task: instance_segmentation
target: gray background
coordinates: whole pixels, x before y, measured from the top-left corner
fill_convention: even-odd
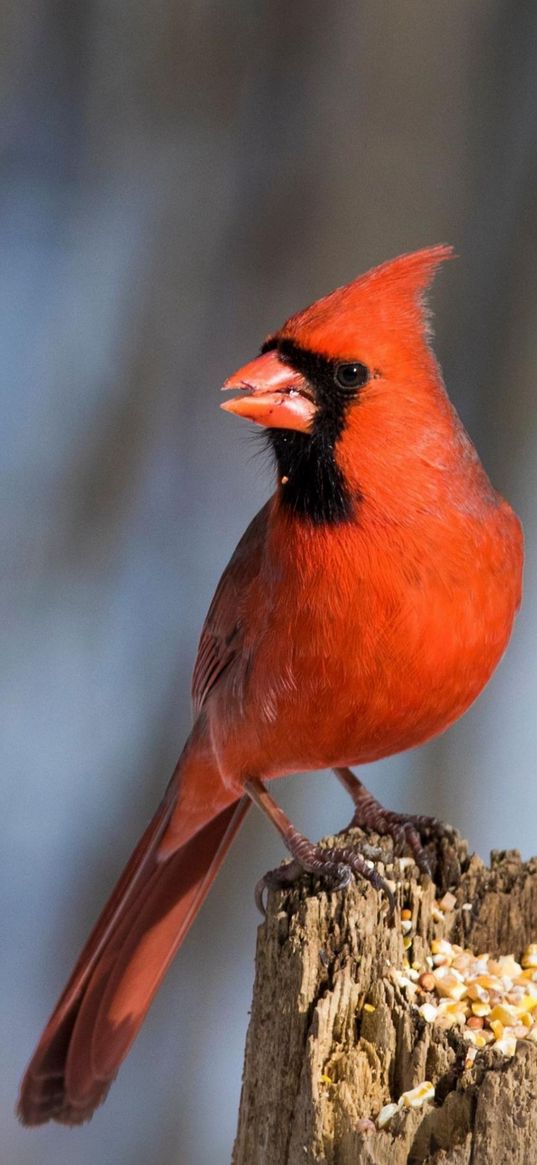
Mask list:
[[[453,242],[461,259],[442,271],[434,293],[438,350],[450,390],[494,480],[524,518],[528,543],[525,606],[507,657],[478,704],[449,734],[424,750],[368,768],[365,779],[391,806],[444,814],[485,854],[491,845],[535,852],[537,720],[535,505],[537,426],[535,395],[536,247],[537,6],[502,0],[339,3],[166,1],[7,2],[2,7],[1,49],[3,174],[0,223],[2,354],[3,705],[1,1039],[2,1159],[12,1165],[222,1165],[229,1160],[237,1107],[257,919],[252,899],[254,879],[283,853],[278,839],[253,811],[106,1104],[85,1129],[22,1131],[12,1115],[18,1077],[83,938],[167,779],[189,725],[189,675],[201,623],[216,580],[241,531],[270,489],[270,472],[248,428],[218,410],[220,383],[286,315],[375,263],[405,250],[440,241]],[[342,824],[350,812],[342,790],[325,774],[278,784],[279,796],[300,827],[316,836]]]

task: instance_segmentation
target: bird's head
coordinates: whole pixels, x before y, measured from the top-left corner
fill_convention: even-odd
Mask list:
[[[453,255],[451,247],[439,245],[393,259],[329,294],[287,320],[281,328],[264,342],[260,355],[224,382],[224,389],[241,390],[241,395],[221,405],[225,410],[265,426],[276,458],[283,504],[313,523],[349,521],[376,465],[389,475],[414,442],[422,443],[431,427],[431,414],[446,424],[452,417],[442,387],[440,374],[428,343],[428,331],[424,297],[438,266]]]

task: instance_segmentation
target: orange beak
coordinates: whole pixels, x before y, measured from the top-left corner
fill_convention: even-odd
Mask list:
[[[223,391],[241,389],[245,394],[220,405],[224,410],[269,428],[291,429],[305,432],[309,430],[316,411],[316,407],[307,383],[302,376],[284,364],[275,349],[263,354],[246,365],[225,381]]]

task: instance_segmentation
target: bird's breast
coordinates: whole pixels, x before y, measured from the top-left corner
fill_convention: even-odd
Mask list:
[[[350,532],[324,546],[317,537],[294,549],[293,561],[280,554],[262,573],[252,596],[242,724],[242,743],[267,776],[298,769],[367,762],[418,744],[440,732],[460,716],[481,691],[507,645],[520,595],[521,549],[519,524],[506,506],[502,514],[499,507],[484,521],[462,519],[430,522],[420,528]]]

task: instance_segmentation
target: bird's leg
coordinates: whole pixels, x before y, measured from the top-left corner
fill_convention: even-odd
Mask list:
[[[351,882],[353,874],[366,880],[378,890],[382,890],[387,897],[391,916],[394,909],[394,897],[389,887],[371,863],[385,856],[378,847],[362,845],[359,850],[352,847],[331,847],[323,848],[311,842],[298,832],[284,812],[271,796],[260,779],[252,778],[245,782],[245,790],[252,800],[269,818],[275,826],[292,856],[291,861],[267,873],[257,884],[255,894],[257,906],[264,914],[263,891],[267,889],[287,887],[295,882],[304,871],[323,878],[330,889],[341,889]]]
[[[420,870],[431,877],[431,865],[429,855],[425,848],[426,843],[446,841],[453,842],[458,835],[451,826],[444,824],[434,817],[399,813],[385,809],[365,787],[361,781],[347,768],[334,768],[334,772],[352,798],[355,807],[355,811],[349,828],[358,827],[365,830],[371,830],[378,834],[390,836],[393,840],[395,851],[401,853],[405,848],[409,850]]]

